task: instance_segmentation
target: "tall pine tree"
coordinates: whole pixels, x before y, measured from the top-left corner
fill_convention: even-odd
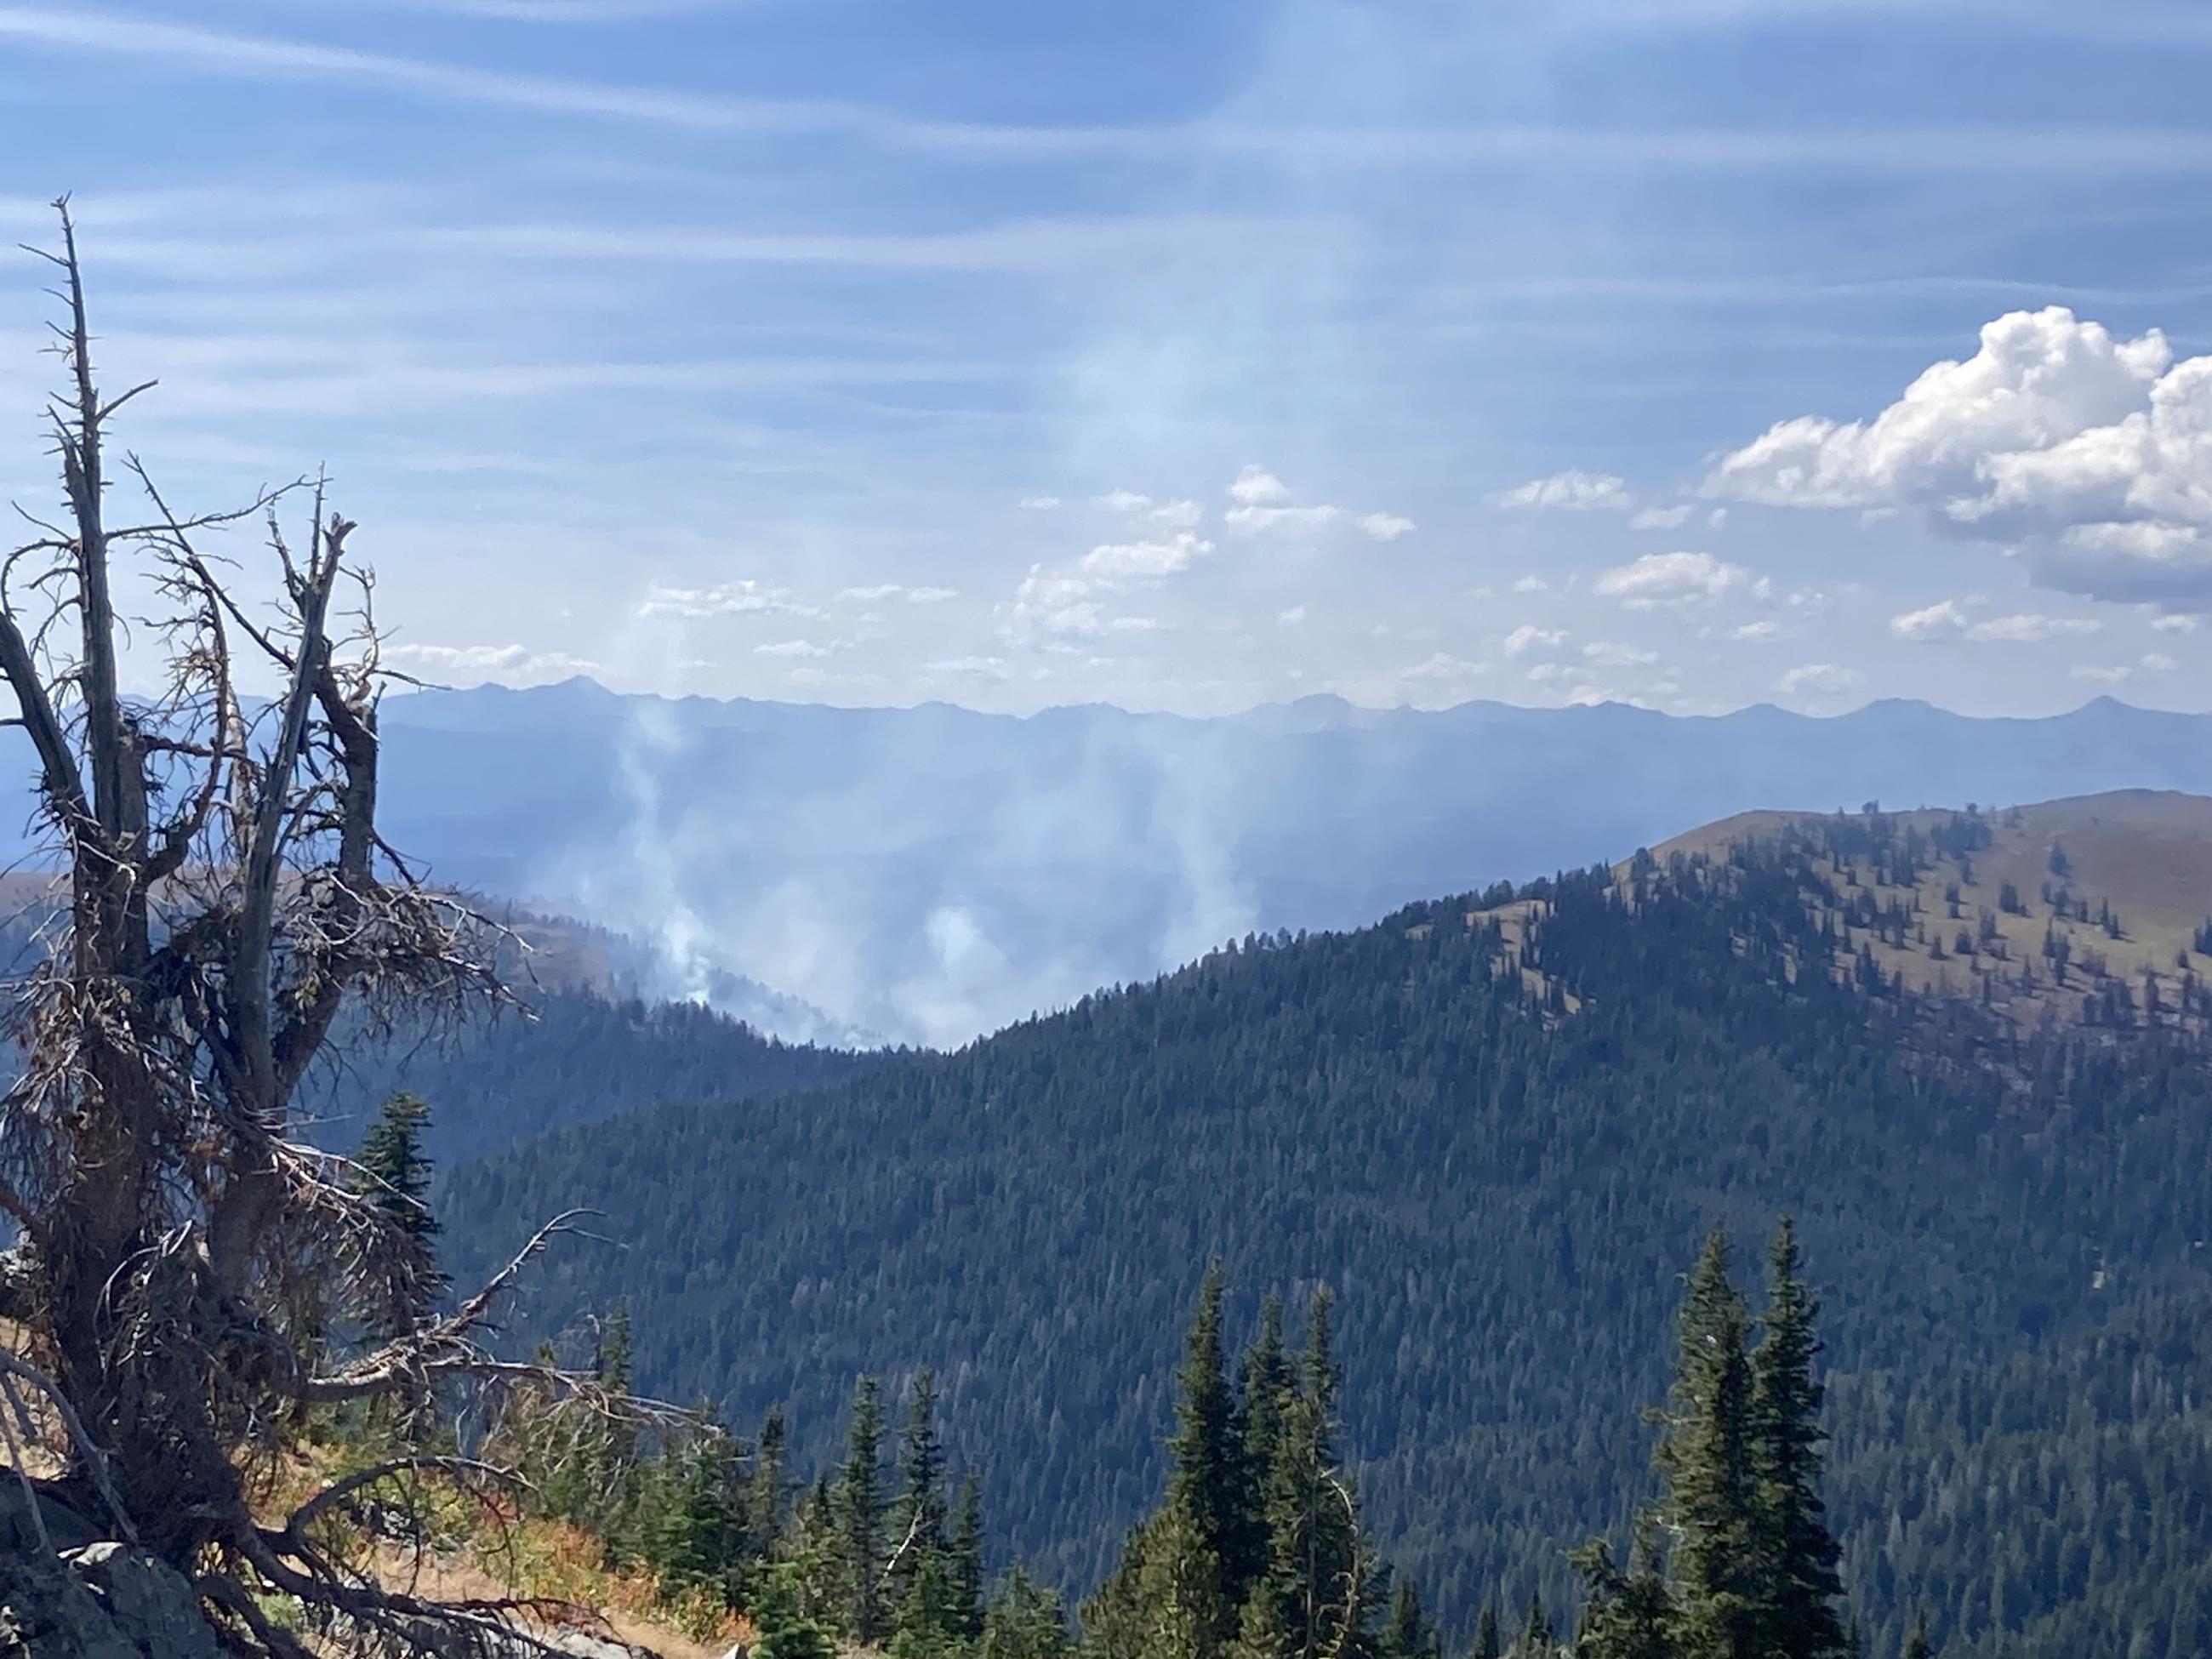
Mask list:
[[[884,1633],[879,1582],[883,1501],[880,1490],[881,1404],[877,1378],[863,1375],[857,1383],[848,1429],[847,1452],[836,1492],[836,1552],[842,1603],[839,1612],[845,1632],[858,1643],[873,1643]]]
[[[1271,1293],[1263,1299],[1256,1333],[1239,1365],[1237,1419],[1243,1468],[1240,1481],[1241,1525],[1224,1564],[1231,1597],[1242,1604],[1268,1567],[1269,1538],[1264,1494],[1282,1442],[1285,1416],[1297,1384],[1283,1338],[1281,1300]]]
[[[757,1436],[746,1503],[747,1522],[758,1553],[764,1559],[773,1559],[780,1551],[784,1537],[784,1510],[787,1480],[787,1433],[781,1406],[771,1407],[764,1416]]]
[[[1220,1564],[1230,1559],[1239,1548],[1244,1477],[1234,1401],[1225,1372],[1223,1328],[1224,1281],[1219,1264],[1213,1265],[1202,1280],[1198,1308],[1186,1338],[1184,1359],[1177,1375],[1176,1428],[1169,1443],[1172,1462],[1168,1501],[1188,1515],[1193,1535]]]
[[[903,1603],[916,1577],[933,1562],[941,1559],[945,1548],[946,1507],[944,1489],[944,1459],[936,1423],[938,1389],[934,1370],[924,1366],[915,1376],[899,1451],[900,1492],[891,1516],[888,1540],[892,1554],[887,1583],[894,1606]]]
[[[1656,1461],[1664,1485],[1657,1520],[1674,1541],[1668,1561],[1677,1659],[1759,1659],[1761,1576],[1752,1419],[1752,1374],[1746,1346],[1748,1315],[1730,1277],[1727,1239],[1717,1231],[1710,1236],[1691,1274],[1679,1323],[1677,1364]]]
[[[1770,1290],[1762,1335],[1752,1356],[1751,1419],[1762,1585],[1761,1653],[1785,1659],[1837,1659],[1846,1645],[1836,1605],[1842,1594],[1838,1547],[1828,1529],[1818,1486],[1821,1468],[1820,1414],[1824,1390],[1814,1370],[1820,1346],[1814,1328],[1819,1305],[1801,1279],[1802,1255],[1792,1224],[1786,1217],[1778,1225],[1770,1252]]]
[[[355,1188],[387,1220],[404,1244],[388,1284],[380,1285],[374,1335],[382,1340],[420,1327],[447,1289],[447,1281],[436,1265],[437,1223],[428,1202],[434,1166],[422,1150],[422,1136],[430,1119],[430,1106],[418,1096],[401,1091],[387,1098],[377,1110],[356,1159]]]
[[[972,1469],[963,1475],[947,1553],[953,1588],[953,1603],[957,1629],[963,1637],[972,1640],[981,1636],[986,1611],[984,1601],[983,1523],[980,1480]]]

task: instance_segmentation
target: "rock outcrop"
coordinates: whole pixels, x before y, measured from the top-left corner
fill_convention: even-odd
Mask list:
[[[222,1659],[222,1650],[186,1580],[169,1567],[122,1544],[97,1541],[60,1548],[88,1530],[79,1517],[44,1501],[35,1519],[31,1499],[9,1471],[0,1468],[0,1659]]]

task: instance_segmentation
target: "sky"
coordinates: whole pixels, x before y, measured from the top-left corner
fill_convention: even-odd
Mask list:
[[[159,377],[120,432],[180,507],[214,507],[320,465],[376,572],[389,662],[432,683],[533,684],[584,672],[620,690],[868,704],[943,700],[1012,712],[1086,701],[1206,714],[1328,691],[1368,705],[1623,701],[1692,714],[1768,702],[1823,714],[1904,696],[1975,714],[2049,714],[2106,694],[2152,707],[2212,709],[2212,8],[2141,0],[1557,0],[1547,4],[1297,0],[222,0],[0,4],[1,240],[52,243],[52,196],[72,192],[110,386]],[[55,499],[40,431],[46,272],[21,253],[0,266],[1,487],[35,512]],[[244,532],[225,550],[265,569]]]

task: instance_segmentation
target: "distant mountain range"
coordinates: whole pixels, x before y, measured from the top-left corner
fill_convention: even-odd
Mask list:
[[[1355,926],[1414,897],[1585,863],[1744,809],[2036,799],[2131,787],[2212,791],[2212,716],[2148,712],[2103,698],[2063,717],[1978,720],[1894,700],[1826,720],[1760,707],[1717,718],[1676,718],[1620,705],[1545,710],[1480,702],[1439,712],[1367,710],[1326,696],[1212,720],[1066,707],[1018,719],[937,704],[888,710],[620,696],[581,678],[529,690],[495,687],[395,696],[386,703],[386,828],[443,879],[572,912],[641,939],[661,966],[648,992],[702,997],[799,1039],[956,1042],[1106,984],[1147,978],[1232,935]]]

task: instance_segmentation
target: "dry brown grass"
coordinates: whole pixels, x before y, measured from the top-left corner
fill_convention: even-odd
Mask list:
[[[1923,874],[1913,894],[1925,933],[1899,949],[1861,929],[1846,930],[1832,971],[1846,975],[1861,945],[1869,945],[1881,970],[1916,990],[1980,995],[1988,979],[1994,1006],[2020,1024],[2081,1018],[2090,981],[2079,965],[2095,957],[2140,996],[2147,970],[2171,987],[2185,958],[2199,980],[2212,979],[2212,957],[2193,951],[2195,931],[2212,915],[2212,799],[2172,792],[2123,791],[2007,808],[1984,808],[1994,843],[1970,857],[1971,874],[1955,860],[1939,858]],[[1662,863],[1675,854],[1722,860],[1737,843],[1770,840],[1819,821],[1822,815],[1753,811],[1700,827],[1650,849]],[[1523,900],[1493,910],[1468,913],[1468,926],[1498,921],[1512,963],[1540,903]],[[2067,890],[2089,907],[2091,921],[2057,916],[2042,899],[2054,848],[2061,847],[2068,860]],[[2004,942],[2004,957],[1952,951],[1960,928],[1977,936],[1986,912]],[[2064,988],[2053,983],[2042,953],[2047,928],[2068,939],[2075,967]],[[1848,860],[1850,871],[1884,904],[1906,896],[1900,889],[1880,887],[1868,860]],[[1901,823],[1929,831],[1954,816],[1948,807],[1890,814]],[[2008,881],[2027,905],[2027,915],[2006,914],[1998,896]],[[2112,939],[2094,918],[2106,903],[2118,915],[2122,935]],[[2022,962],[2035,964],[2039,984],[2024,993],[2016,983]],[[1950,918],[1946,893],[1954,884],[1960,888],[1961,916]],[[1519,969],[1533,992],[1545,988],[1541,975]],[[1926,939],[1942,938],[1947,957],[1933,958]]]

